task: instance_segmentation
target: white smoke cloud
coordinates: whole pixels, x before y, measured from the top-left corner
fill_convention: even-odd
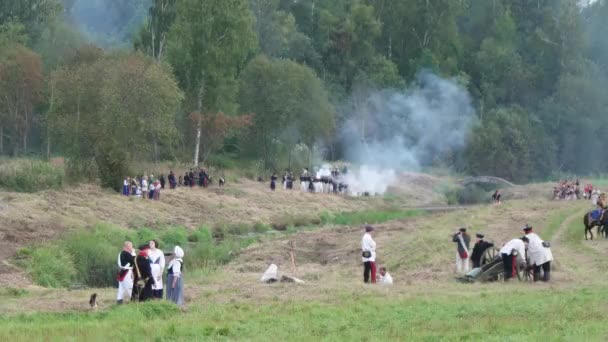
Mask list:
[[[351,100],[351,109],[353,113],[343,126],[341,136],[346,158],[355,163],[364,166],[350,178],[349,187],[356,186],[372,193],[383,193],[397,178],[391,176],[396,170],[415,171],[432,163],[434,159],[450,151],[456,151],[464,147],[476,118],[470,96],[464,87],[452,79],[444,79],[427,71],[419,74],[413,86],[403,91],[377,91]]]

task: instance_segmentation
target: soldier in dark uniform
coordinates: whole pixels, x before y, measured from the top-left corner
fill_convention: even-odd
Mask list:
[[[488,248],[494,246],[494,244],[483,240],[484,236],[483,234],[477,233],[476,236],[478,240],[477,241],[474,246],[471,258],[473,264],[473,268],[477,268],[481,267],[481,260],[483,256],[483,252]]]
[[[152,286],[153,280],[150,261],[148,257],[148,253],[150,248],[149,244],[147,244],[140,246],[139,253],[135,258],[135,266],[133,271],[134,275],[134,282],[132,298],[141,301],[146,301],[152,298]]]

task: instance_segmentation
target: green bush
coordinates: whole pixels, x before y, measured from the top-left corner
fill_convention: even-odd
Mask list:
[[[149,228],[142,228],[137,231],[137,241],[133,241],[134,244],[137,249],[138,245],[139,244],[143,244],[148,242],[152,240],[156,240],[159,242],[159,246],[163,241],[161,241],[158,237],[158,232],[153,231]]]
[[[211,265],[224,264],[228,262],[242,249],[248,246],[256,240],[254,239],[244,239],[233,237],[217,242],[210,241],[198,243],[191,247],[185,254],[184,260],[188,269],[197,269],[206,268]]]
[[[73,231],[64,235],[62,239],[45,246],[26,249],[22,249],[19,255],[34,280],[42,286],[54,287],[69,286],[73,281],[93,287],[114,286],[116,282],[117,256],[125,240],[143,242],[148,241],[155,233],[146,227],[136,233],[126,229],[108,224],[100,224],[91,229],[84,229]],[[179,245],[184,248],[186,266],[192,270],[213,268],[217,265],[227,263],[242,249],[257,240],[250,238],[244,238],[229,235],[221,240],[213,239],[211,230],[203,225],[189,235],[185,227],[175,227],[159,232],[161,237],[159,244],[162,249],[170,251],[172,246]],[[227,229],[248,230],[253,228],[246,225],[235,225]],[[265,225],[259,224],[256,229],[261,230],[268,229]]]
[[[160,239],[163,241],[165,247],[183,246],[182,247],[186,245],[188,240],[188,232],[185,227],[177,226],[179,227],[170,228],[162,234]]]
[[[133,240],[126,230],[108,225],[98,225],[92,231],[82,230],[70,233],[66,235],[59,245],[64,250],[73,256],[75,265],[78,272],[77,277],[78,281],[90,286],[109,286],[114,285],[115,281],[117,266],[116,264],[117,256],[125,240]]]
[[[258,222],[256,222],[253,226],[253,231],[257,233],[265,233],[271,229],[271,228],[269,225]]]
[[[244,235],[252,231],[253,227],[252,227],[245,223],[233,223],[228,225],[227,226],[227,232],[232,235]]]
[[[474,204],[485,203],[489,202],[491,198],[491,194],[482,187],[475,185],[470,185],[460,189],[457,193],[457,199],[459,204]]]
[[[35,192],[48,189],[57,189],[62,187],[64,179],[64,169],[54,166],[47,162],[38,160],[20,159],[0,159],[0,187],[4,188],[11,191],[22,192]]]
[[[341,213],[333,215],[329,222],[338,225],[349,225],[374,224],[381,223],[393,220],[409,218],[420,215],[423,212],[416,210],[396,210],[375,211],[370,210],[366,211],[347,213]]]
[[[213,239],[212,233],[210,228],[206,226],[202,226],[198,228],[188,236],[188,241],[191,242],[211,242]]]
[[[69,287],[76,278],[77,272],[74,262],[73,257],[68,253],[62,249],[56,246],[47,246],[35,249],[31,254],[27,267],[28,272],[37,285],[48,287]]]

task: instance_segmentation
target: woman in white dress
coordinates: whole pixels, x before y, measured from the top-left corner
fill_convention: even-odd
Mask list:
[[[184,306],[183,289],[183,270],[184,272],[183,261],[184,253],[183,249],[178,246],[176,246],[174,250],[174,257],[171,261],[168,266],[167,285],[167,300],[173,301],[175,303],[180,306]]]
[[[148,255],[151,265],[151,269],[154,280],[152,287],[154,299],[163,299],[163,281],[162,277],[165,266],[165,259],[163,251],[158,248],[158,244],[156,240],[152,240],[149,242],[150,248],[149,255]]]

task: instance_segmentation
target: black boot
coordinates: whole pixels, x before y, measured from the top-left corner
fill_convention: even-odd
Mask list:
[[[117,300],[117,305],[122,305],[123,304],[123,300],[121,299],[122,300]]]

